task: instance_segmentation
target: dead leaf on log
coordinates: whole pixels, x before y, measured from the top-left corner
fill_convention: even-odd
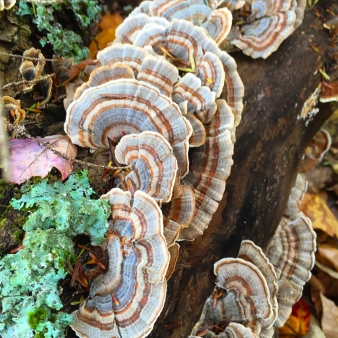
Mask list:
[[[72,171],[73,167],[72,162],[57,155],[47,148],[47,145],[51,147],[56,151],[68,157],[73,159],[76,157],[77,151],[76,146],[71,143],[67,135],[54,135],[43,138],[37,137],[36,139],[39,143],[35,142],[31,139],[14,139],[10,141],[11,157],[10,155],[11,169],[11,175],[9,182],[20,184],[34,176],[46,177],[53,167],[57,168],[61,173],[62,179],[66,179]]]
[[[299,337],[304,335],[309,332],[310,327],[311,313],[309,305],[301,298],[292,308],[292,313],[283,327],[279,329],[279,336],[284,338]]]
[[[312,221],[312,225],[314,229],[318,229],[323,231],[332,237],[338,237],[338,222],[335,216],[331,211],[323,199],[321,195],[316,194],[312,194],[306,193],[302,201],[301,205],[301,209],[307,217],[309,217]]]
[[[326,337],[327,338],[336,338],[338,335],[338,308],[335,304],[334,302],[327,298],[321,293],[320,296],[322,302],[323,310],[322,320],[321,321],[322,329]]]
[[[90,52],[90,58],[95,59],[98,51],[106,47],[108,43],[112,42],[115,38],[115,31],[118,26],[123,22],[123,18],[117,12],[113,14],[108,13],[104,15],[99,25],[102,30],[95,38],[90,44],[89,48]]]
[[[328,244],[319,244],[317,250],[317,258],[320,262],[324,264],[330,268],[336,270],[334,271],[338,271],[338,248],[330,245]]]

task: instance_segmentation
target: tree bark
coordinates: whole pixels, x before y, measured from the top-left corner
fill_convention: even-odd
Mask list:
[[[314,15],[314,11],[306,11],[302,25],[266,60],[253,60],[240,52],[233,54],[238,66],[239,73],[245,86],[244,109],[241,122],[237,129],[232,171],[227,183],[226,192],[217,212],[204,235],[192,242],[181,243],[180,256],[174,273],[168,284],[167,299],[163,310],[150,337],[162,338],[169,337],[175,338],[188,336],[198,319],[207,296],[211,294],[214,284],[213,264],[218,260],[225,257],[236,257],[242,239],[250,239],[264,249],[273,234],[283,214],[290,191],[297,173],[297,169],[306,146],[323,123],[334,110],[331,104],[319,104],[320,112],[311,120],[297,119],[307,98],[314,92],[321,80],[320,74],[315,74],[317,67],[325,62],[325,49],[329,43],[329,31],[323,28],[323,21]],[[318,47],[319,52],[315,52],[309,45],[309,38],[314,46]],[[321,1],[318,6],[327,6],[331,1]]]

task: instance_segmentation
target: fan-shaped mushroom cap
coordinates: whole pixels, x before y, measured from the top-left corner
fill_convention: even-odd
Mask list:
[[[139,6],[134,9],[130,14],[130,16],[132,15],[143,14],[141,13],[146,14],[150,16],[151,14],[149,10],[150,5],[154,2],[152,1],[142,1]]]
[[[241,241],[241,246],[237,257],[250,262],[256,266],[260,271],[263,275],[265,279],[269,289],[270,295],[270,302],[272,305],[274,315],[271,318],[271,322],[269,326],[273,324],[277,317],[278,313],[278,305],[276,296],[277,296],[278,287],[276,281],[277,277],[273,266],[263,252],[261,248],[256,245],[251,241],[247,240]]]
[[[279,12],[268,17],[264,17],[250,24],[242,26],[242,35],[241,35],[230,42],[242,50],[244,54],[251,56],[253,58],[267,58],[272,52],[276,51],[282,42],[293,32],[296,15],[294,11],[289,11],[285,12]]]
[[[195,115],[190,113],[191,114],[184,115],[190,123],[192,127],[193,131],[193,132],[189,140],[189,146],[192,147],[198,147],[204,144],[206,140],[206,133],[205,128],[203,124]]]
[[[338,81],[337,81],[330,83],[330,87],[326,87],[324,86],[322,87],[322,91],[320,95],[320,99],[319,100],[324,103],[327,102],[338,101]]]
[[[106,242],[103,246],[108,251],[109,259],[109,264],[106,272],[98,277],[92,282],[88,299],[80,305],[79,310],[74,312],[72,327],[79,337],[99,337],[103,338],[118,337],[124,338],[135,337],[144,337],[149,334],[155,321],[162,309],[165,301],[166,287],[165,275],[168,267],[169,255],[163,233],[162,213],[156,202],[149,196],[141,191],[137,191],[132,199],[130,193],[116,188],[101,197],[110,201],[112,212],[112,218]]]
[[[329,133],[325,130],[319,130],[312,139],[305,150],[305,156],[300,163],[299,172],[304,173],[312,169],[315,165],[321,161],[325,153],[330,149],[331,145],[331,137]]]
[[[205,144],[201,147],[190,149],[191,155],[190,170],[187,176],[183,179],[183,183],[186,184],[193,189],[195,196],[195,215],[188,228],[182,230],[179,236],[180,240],[192,240],[203,233],[210,223],[212,216],[215,212],[222,197],[225,189],[225,182],[230,173],[230,170],[232,165],[233,143],[229,129],[233,129],[233,116],[231,110],[223,99],[216,100],[218,108],[214,116],[209,124],[205,126],[207,138]]]
[[[263,275],[256,266],[251,263],[239,258],[225,258],[215,263],[214,268],[214,272],[217,276],[216,286],[227,290],[227,295],[215,306],[221,306],[226,317],[235,322],[245,322],[253,320],[257,320],[263,327],[269,327],[273,325],[272,317],[274,317],[273,308],[270,302],[270,294],[268,286]]]
[[[252,0],[251,5],[251,9],[254,15],[257,19],[261,18],[265,16],[269,16],[276,13],[281,12],[286,12],[290,8],[292,0]]]
[[[97,57],[99,61],[99,65],[106,65],[108,69],[117,63],[122,63],[132,68],[135,73],[135,77],[139,80],[149,83],[160,90],[164,94],[170,97],[172,92],[173,84],[177,82],[178,78],[178,69],[170,63],[164,59],[159,57],[154,57],[143,48],[138,47],[131,45],[123,45],[117,42],[99,52]]]
[[[7,10],[11,8],[15,5],[16,1],[17,0],[0,0],[0,11],[3,11],[5,9]]]
[[[21,64],[19,70],[25,80],[30,81],[35,79],[39,77],[44,68],[45,63],[45,59],[43,55],[39,49],[38,49],[33,48],[33,47],[23,52],[23,56],[24,60]],[[26,59],[24,58],[30,58],[35,59],[37,60],[32,60]]]
[[[300,204],[305,192],[306,192],[307,188],[307,182],[302,174],[298,174],[295,181],[294,185],[292,188],[284,214],[286,217],[292,220],[298,216],[301,210],[300,209]]]
[[[275,323],[278,327],[282,327],[292,311],[292,305],[299,299],[302,293],[303,286],[309,279],[311,275],[310,271],[313,267],[315,259],[316,243],[316,235],[312,228],[311,221],[300,212],[300,216],[291,221],[283,217],[277,229],[275,234],[269,243],[266,253],[267,257],[273,265],[276,271],[279,288],[277,297],[279,304],[278,318]]]
[[[187,73],[174,87],[172,97],[174,102],[179,103],[186,101],[188,101],[188,113],[195,113],[202,123],[208,123],[211,119],[215,113],[217,108],[215,100],[215,93],[205,86],[201,86],[201,80],[191,73]]]
[[[290,9],[291,10],[295,11],[296,17],[295,23],[294,26],[294,31],[302,22],[304,17],[304,13],[306,5],[306,0],[292,0],[292,3]]]
[[[153,132],[145,131],[139,134],[133,134],[124,136],[116,147],[115,152],[116,159],[120,163],[128,165],[133,167],[129,173],[124,180],[130,180],[134,191],[141,190],[157,200],[165,203],[170,201],[177,171],[177,161],[173,153],[172,147],[159,133]]]
[[[178,180],[176,180],[174,187],[173,195],[170,203],[167,207],[163,206],[164,210],[164,235],[167,241],[168,247],[172,246],[177,239],[179,234],[181,230],[189,226],[191,222],[195,212],[195,198],[193,190],[189,187],[184,185],[179,184]]]
[[[241,324],[232,322],[231,321],[227,327],[226,327],[224,331],[216,335],[216,334],[210,331],[209,331],[202,337],[209,338],[259,338],[248,328],[247,328]],[[187,338],[198,338],[201,336],[190,336]]]
[[[154,0],[149,9],[152,16],[164,17],[169,21],[176,19],[181,19],[189,21],[198,26],[202,26],[219,45],[227,36],[230,30],[232,22],[232,16],[230,11],[226,8],[213,11],[209,6],[207,6],[204,0],[176,0],[172,1],[160,0]]]
[[[178,106],[167,97],[161,94],[158,89],[144,82],[133,79],[118,79],[84,90],[78,99],[68,107],[65,125],[65,131],[70,137],[73,143],[94,149],[101,147],[108,147],[108,138],[118,142],[125,134],[135,134],[144,131],[152,131],[160,133],[171,145],[179,164],[179,175],[183,177],[188,172],[188,140],[192,133],[192,128],[189,122],[182,116]]]
[[[233,11],[238,9],[244,6],[245,4],[245,0],[209,0],[209,6],[213,9],[215,9],[222,5],[227,7],[229,10]]]
[[[173,244],[173,245],[168,248],[170,256],[170,260],[166,276],[166,280],[169,280],[171,277],[175,269],[176,264],[178,259],[180,246],[176,243]]]
[[[188,69],[191,67],[190,71],[195,70],[196,75],[202,80],[202,86],[208,86],[217,96],[220,92],[221,80],[224,76],[224,85],[222,97],[224,97],[229,105],[234,110],[235,118],[235,126],[239,124],[243,107],[244,86],[238,75],[236,61],[225,52],[220,50],[216,42],[209,38],[203,29],[194,25],[188,21],[175,19],[169,24],[161,25],[157,23],[150,23],[154,17],[148,17],[144,14],[140,14],[127,18],[124,22],[117,30],[117,41],[123,41],[122,33],[129,29],[130,33],[126,32],[127,36],[131,36],[131,42],[137,46],[152,46],[155,52],[161,55],[165,55],[180,69]],[[208,52],[213,54],[221,60],[223,71],[220,67],[220,62],[212,62],[212,57],[208,54],[209,62],[202,57]],[[208,62],[208,73],[217,74],[222,74],[219,76],[205,77],[201,75],[201,71],[205,72],[206,62]],[[142,28],[138,23],[137,17],[147,17],[147,19],[141,19],[150,22]],[[195,64],[195,69],[192,64],[192,59]],[[214,86],[210,81],[216,81]],[[121,32],[118,31],[121,26]],[[123,26],[126,22],[126,27]]]

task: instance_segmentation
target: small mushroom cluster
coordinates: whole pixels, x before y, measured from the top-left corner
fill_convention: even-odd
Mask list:
[[[296,28],[300,25],[303,19],[306,4],[306,0],[246,0],[246,7],[250,14],[247,19],[245,24],[241,26],[240,30],[234,34],[235,38],[230,42],[234,45],[241,49],[243,53],[254,58],[266,58],[276,51],[282,42],[293,33]]]
[[[115,165],[126,165],[128,169],[120,171],[114,179],[115,188],[102,197],[110,201],[113,217],[103,248],[109,255],[108,271],[94,280],[91,285],[89,297],[74,314],[73,328],[79,337],[143,337],[148,335],[163,306],[166,292],[166,280],[173,273],[179,250],[178,240],[193,240],[207,228],[225,190],[225,185],[231,169],[236,127],[240,122],[243,105],[244,88],[236,69],[236,63],[227,53],[220,50],[217,43],[201,28],[186,20],[174,18],[170,21],[163,17],[152,16],[142,13],[150,3],[145,1],[139,9],[116,30],[116,41],[98,53],[96,65],[88,69],[88,81],[81,79],[67,85],[67,96],[64,103],[67,110],[65,130],[74,144],[92,149],[113,147]],[[211,22],[213,15],[209,7],[209,14],[204,22]],[[180,1],[190,6],[199,1]],[[231,13],[226,9],[221,11],[232,17]]]
[[[33,47],[29,49],[24,51],[23,56],[23,60],[20,66],[19,70],[22,76],[24,81],[34,81],[24,85],[23,91],[24,93],[29,92],[33,90],[37,93],[36,98],[39,107],[43,106],[44,104],[48,102],[51,96],[52,92],[52,80],[50,77],[34,82],[36,80],[38,80],[42,73],[44,69],[46,63],[45,58],[39,49]]]
[[[7,10],[11,9],[15,4],[16,2],[16,0],[0,0],[0,11],[2,11],[6,9]]]
[[[303,286],[310,277],[310,271],[314,264],[314,253],[316,249],[316,236],[312,228],[311,222],[300,210],[300,202],[306,187],[304,178],[299,174],[290,195],[286,210],[278,227],[265,252],[251,241],[247,240],[242,241],[239,253],[237,258],[224,258],[214,264],[214,272],[217,277],[215,293],[207,299],[200,319],[191,333],[195,336],[205,329],[205,337],[272,337],[274,332],[274,326],[279,327],[283,326],[291,313],[293,304],[299,299],[302,293]],[[222,331],[217,333],[213,331],[215,325]]]

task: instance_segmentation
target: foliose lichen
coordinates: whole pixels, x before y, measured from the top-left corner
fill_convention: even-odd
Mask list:
[[[93,245],[101,244],[108,227],[107,219],[110,213],[107,201],[89,199],[94,191],[90,186],[86,171],[71,175],[65,183],[59,182],[48,184],[46,179],[34,184],[27,183],[21,188],[22,196],[18,199],[12,199],[11,204],[15,209],[25,209],[32,212],[23,227],[25,234],[22,248],[17,253],[4,256],[0,261],[0,334],[1,338],[32,337],[61,338],[65,336],[65,330],[72,321],[71,315],[61,311],[63,305],[59,297],[62,291],[57,283],[68,274],[67,262],[75,259],[72,237],[84,233],[90,234]]]

